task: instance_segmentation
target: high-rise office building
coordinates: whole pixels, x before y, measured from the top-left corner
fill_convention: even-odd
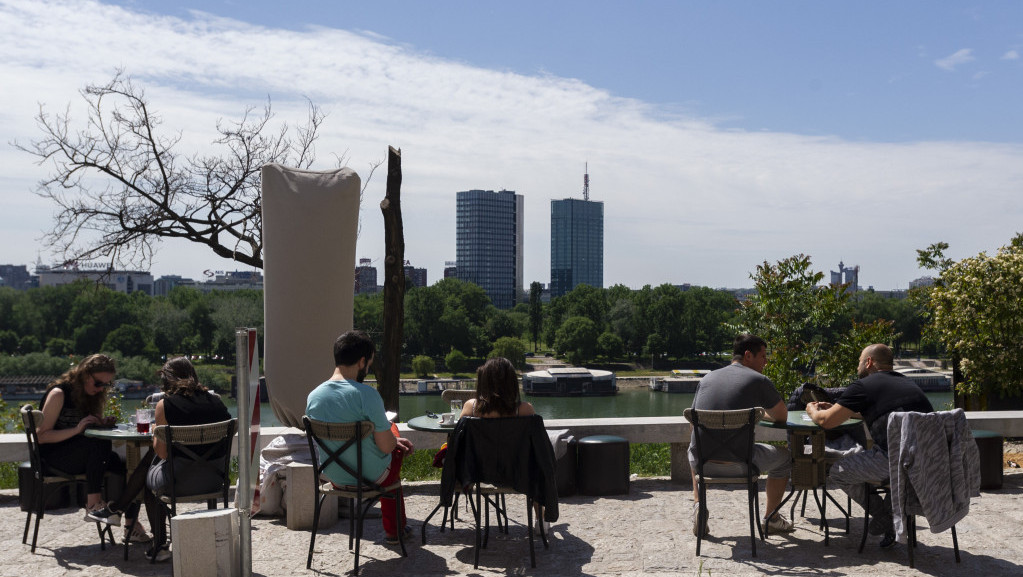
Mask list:
[[[524,198],[513,191],[502,190],[498,192],[479,190],[457,192],[456,205],[456,275],[461,280],[474,283],[483,288],[496,308],[511,309],[517,302],[523,289],[523,236]]]
[[[584,284],[603,289],[603,202],[571,199],[551,200],[551,280],[550,289],[551,297],[562,296],[580,284]]]
[[[372,264],[371,259],[365,258],[360,258],[359,265],[355,269],[355,283],[354,290],[355,294],[374,294],[378,292],[377,277],[377,269]]]

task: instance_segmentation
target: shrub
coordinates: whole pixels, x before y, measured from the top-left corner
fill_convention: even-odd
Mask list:
[[[426,376],[435,369],[435,365],[434,361],[431,357],[424,355],[418,355],[411,360],[412,368],[415,375],[420,377],[424,377]]]

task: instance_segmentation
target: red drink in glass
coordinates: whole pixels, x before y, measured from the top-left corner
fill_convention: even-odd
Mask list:
[[[150,430],[150,422],[140,422],[136,424],[136,429],[138,433],[144,434],[148,434]]]

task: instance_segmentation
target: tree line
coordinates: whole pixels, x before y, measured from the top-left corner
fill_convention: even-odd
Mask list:
[[[405,312],[403,365],[410,367],[415,356],[432,358],[437,369],[462,370],[491,355],[506,356],[523,367],[526,351],[546,350],[567,358],[572,364],[687,360],[728,351],[736,330],[761,330],[770,337],[772,328],[751,322],[754,317],[773,318],[771,313],[744,309],[743,302],[795,302],[820,282],[819,274],[795,284],[792,279],[809,271],[809,259],[805,256],[796,270],[776,271],[791,259],[763,267],[753,277],[760,293],[750,301],[740,301],[731,292],[703,287],[684,288],[669,284],[631,289],[619,284],[605,289],[582,285],[546,304],[539,301],[540,283],[532,283],[529,300],[508,311],[495,308],[481,287],[451,277],[429,286],[409,288],[404,299]],[[263,327],[262,291],[216,291],[205,293],[189,287],[176,287],[168,296],[150,297],[142,293],[123,294],[86,280],[71,284],[20,291],[0,287],[0,351],[8,356],[41,353],[60,358],[102,351],[158,362],[172,354],[199,355],[233,365],[236,326],[252,326]],[[821,294],[843,294],[841,306],[825,307],[818,301],[804,303],[802,309],[789,304],[791,318],[811,319],[813,310],[831,310],[831,315],[821,327],[777,330],[780,347],[786,334],[821,343],[880,319],[890,323],[896,349],[921,341],[923,307],[911,300],[885,298],[866,291],[852,295],[826,287]],[[380,340],[383,332],[383,296],[358,294],[354,300],[354,324]],[[763,282],[770,277],[789,287],[789,294],[781,294]]]

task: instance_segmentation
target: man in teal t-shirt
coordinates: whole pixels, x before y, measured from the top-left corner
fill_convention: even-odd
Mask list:
[[[375,427],[373,437],[362,440],[363,472],[365,479],[385,487],[398,481],[403,457],[414,450],[411,442],[392,433],[391,424],[386,417],[382,399],[375,389],[363,383],[373,360],[375,347],[371,339],[363,331],[349,331],[338,337],[334,344],[335,371],[331,377],[312,391],[307,398],[306,414],[313,419],[326,422],[342,422],[371,421]],[[382,520],[388,543],[397,543],[398,527],[395,501],[385,498],[381,503]],[[336,486],[355,484],[355,479],[337,464],[331,464],[324,471]],[[342,460],[354,469],[356,465],[356,449],[352,447],[342,454]],[[333,442],[333,449],[343,443]],[[404,514],[400,526],[405,528]]]

